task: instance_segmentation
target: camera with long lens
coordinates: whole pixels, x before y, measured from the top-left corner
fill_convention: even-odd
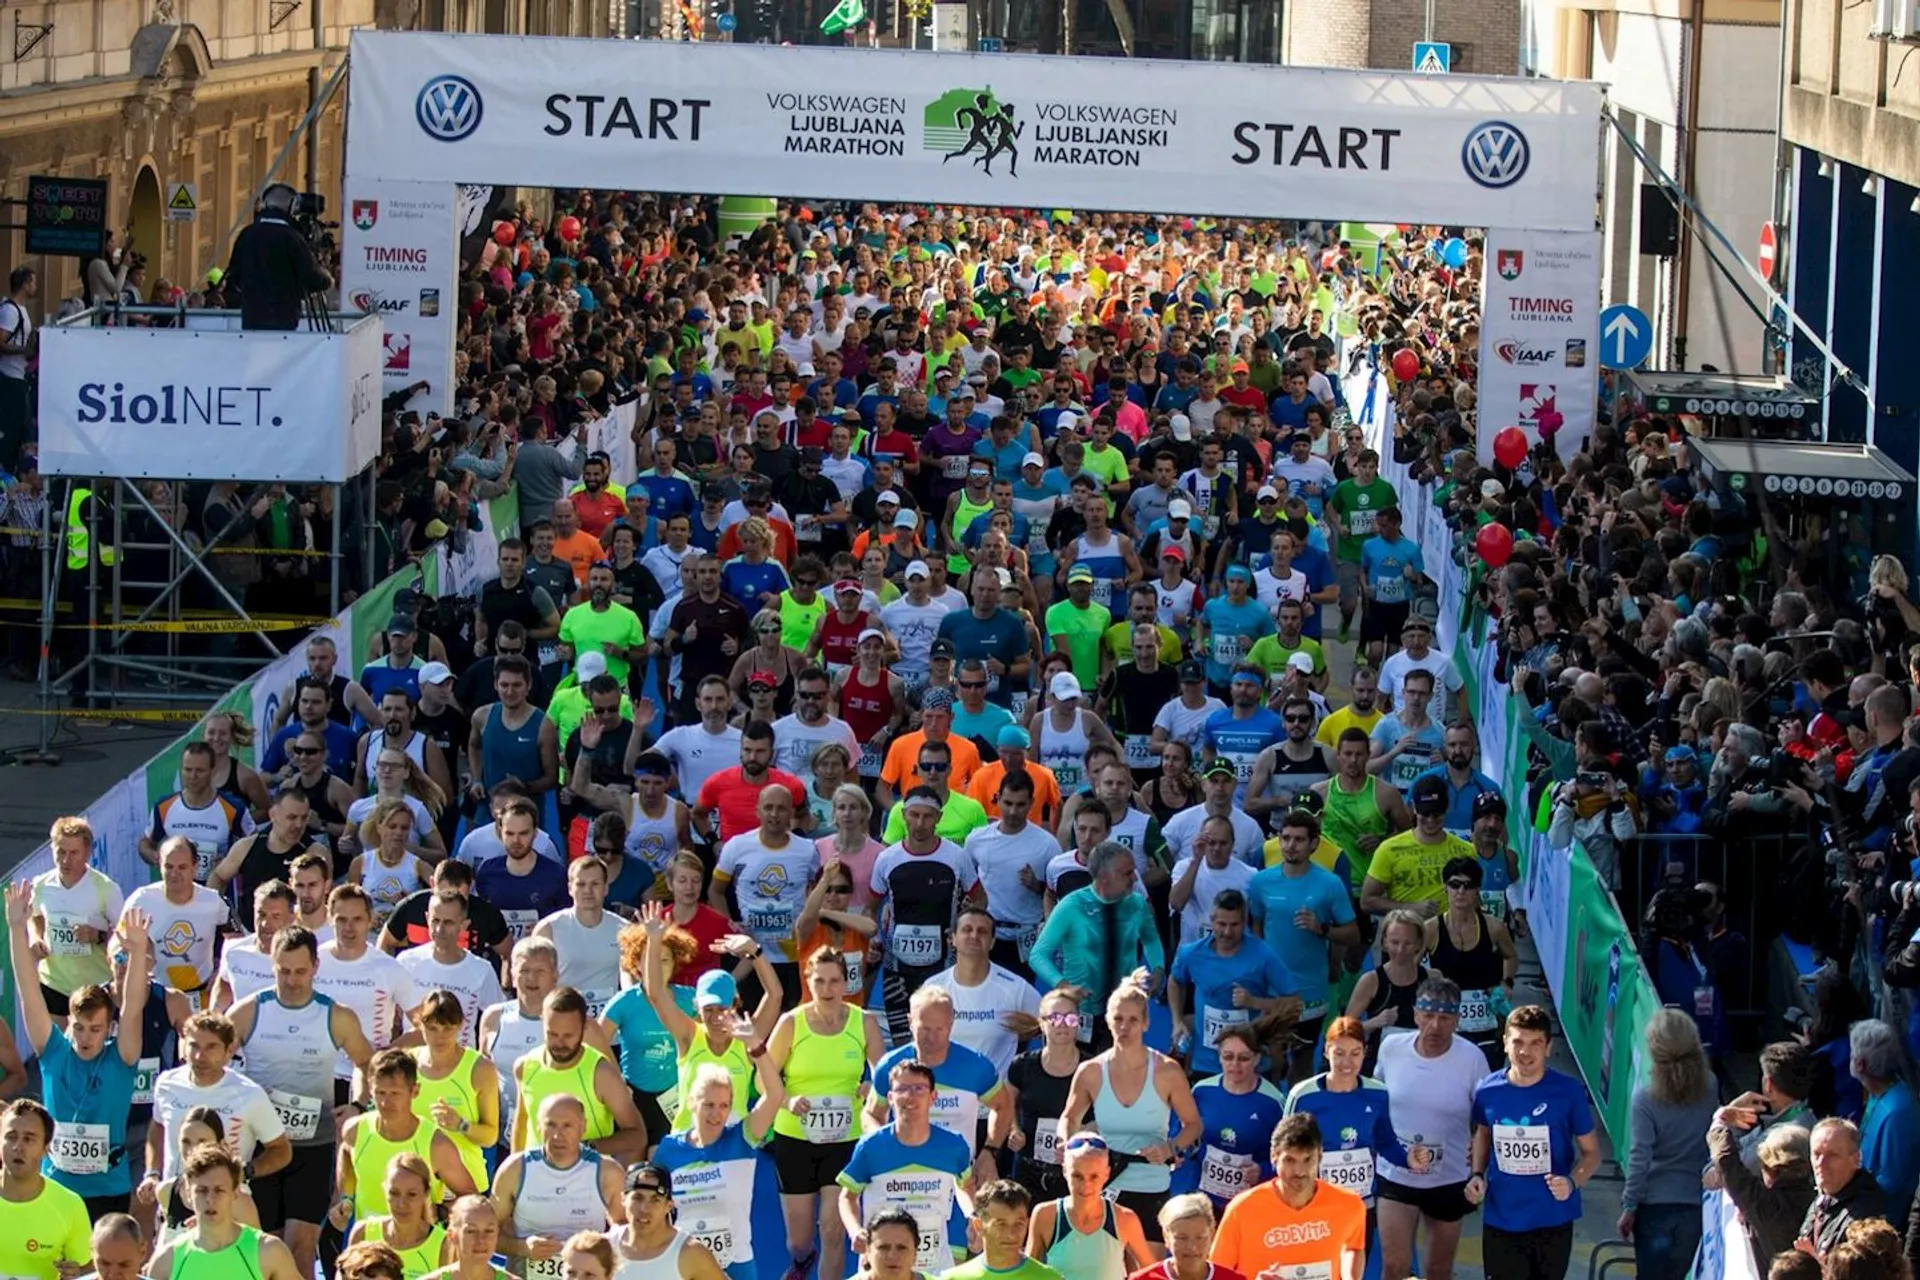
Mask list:
[[[331,253],[335,243],[332,233],[340,228],[340,222],[325,220],[326,200],[323,194],[309,191],[296,193],[292,207],[289,212],[289,220],[300,232],[317,253]]]

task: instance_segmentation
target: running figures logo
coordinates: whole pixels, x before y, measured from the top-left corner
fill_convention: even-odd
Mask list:
[[[472,135],[480,125],[483,113],[482,99],[474,85],[462,76],[440,75],[429,80],[420,91],[416,103],[416,119],[421,128],[430,138],[445,142],[458,142]]]
[[[942,152],[943,163],[965,156],[991,177],[995,158],[1006,156],[1008,176],[1017,177],[1019,154],[1016,141],[1024,131],[1024,124],[1015,120],[1013,105],[999,101],[990,86],[981,89],[965,88],[950,89],[926,107],[923,118],[923,133],[926,150]]]
[[[1491,189],[1503,189],[1517,183],[1526,173],[1530,160],[1530,146],[1524,134],[1514,126],[1504,121],[1490,121],[1479,125],[1469,132],[1463,144],[1461,158],[1466,174],[1478,184]]]

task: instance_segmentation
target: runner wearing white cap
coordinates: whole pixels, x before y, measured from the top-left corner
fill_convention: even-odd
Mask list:
[[[1049,683],[1043,710],[1034,713],[1029,725],[1034,741],[1033,756],[1054,772],[1064,798],[1079,790],[1085,783],[1084,759],[1089,748],[1098,742],[1108,745],[1118,754],[1121,749],[1109,728],[1089,709],[1081,683],[1071,672],[1058,672]]]

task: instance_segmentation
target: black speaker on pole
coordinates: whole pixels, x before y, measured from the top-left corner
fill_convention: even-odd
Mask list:
[[[1639,187],[1639,229],[1641,254],[1660,257],[1673,257],[1677,252],[1680,229],[1678,209],[1673,198],[1660,183],[1644,182]]]

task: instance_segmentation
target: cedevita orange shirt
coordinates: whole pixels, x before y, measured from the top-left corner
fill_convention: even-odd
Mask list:
[[[1244,1276],[1274,1280],[1343,1280],[1342,1256],[1349,1250],[1357,1255],[1353,1275],[1361,1274],[1366,1236],[1366,1209],[1361,1197],[1320,1180],[1311,1201],[1298,1210],[1289,1205],[1282,1196],[1278,1178],[1239,1193],[1229,1204],[1222,1217],[1209,1257],[1214,1264],[1235,1270]]]

